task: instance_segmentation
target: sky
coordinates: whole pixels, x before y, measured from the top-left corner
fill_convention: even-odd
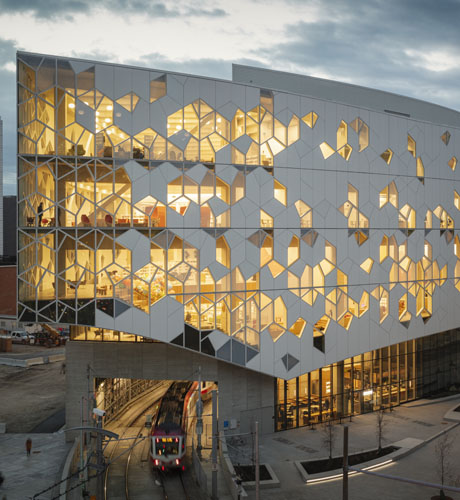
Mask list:
[[[460,32],[458,22],[460,18],[460,0],[203,0],[193,2],[189,0],[160,1],[149,0],[0,0],[0,115],[4,123],[4,194],[16,194],[16,170],[15,55],[17,50],[90,59],[231,79],[231,63],[247,64],[336,80],[393,92],[437,103],[460,111]]]

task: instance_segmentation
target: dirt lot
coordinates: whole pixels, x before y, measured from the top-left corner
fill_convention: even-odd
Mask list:
[[[65,395],[65,375],[60,373],[62,362],[34,366],[27,369],[0,365],[0,422],[5,423],[7,432],[25,433],[30,431],[38,424],[64,407]],[[33,346],[18,346],[23,353],[25,348],[33,349]],[[13,352],[19,352],[15,348]],[[51,354],[52,350],[47,350]]]

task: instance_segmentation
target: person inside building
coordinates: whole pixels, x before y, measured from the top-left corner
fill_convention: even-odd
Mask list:
[[[43,215],[43,204],[41,201],[37,208],[38,220],[38,226],[41,227]]]

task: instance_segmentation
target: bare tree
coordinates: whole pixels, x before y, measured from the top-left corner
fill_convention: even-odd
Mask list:
[[[381,452],[382,448],[382,442],[384,437],[386,424],[386,420],[385,419],[386,415],[383,408],[381,408],[377,411],[376,416],[376,432],[378,443],[378,452]]]
[[[321,430],[322,435],[321,438],[323,446],[328,449],[329,455],[329,460],[331,460],[334,446],[336,438],[336,428],[332,420],[329,417],[324,423]]]
[[[437,466],[437,471],[440,482],[442,487],[444,486],[445,482],[451,480],[453,471],[452,472],[450,461],[450,455],[451,449],[453,445],[453,440],[450,435],[446,432],[439,438],[435,446],[435,451]],[[443,500],[448,498],[441,487],[439,499]]]

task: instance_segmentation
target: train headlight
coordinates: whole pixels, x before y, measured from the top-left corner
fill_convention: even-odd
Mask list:
[[[159,464],[159,460],[157,459],[156,458],[154,462],[157,467]]]
[[[175,461],[176,465],[179,465],[180,463],[180,459],[176,459]]]

